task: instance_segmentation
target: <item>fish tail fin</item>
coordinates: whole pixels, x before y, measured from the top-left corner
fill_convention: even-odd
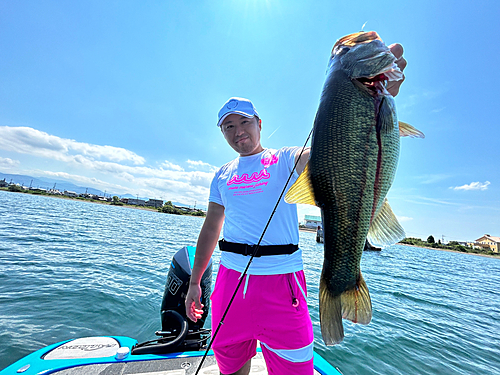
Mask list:
[[[370,323],[372,316],[372,306],[368,288],[360,271],[358,282],[355,288],[346,291],[341,295],[342,309],[342,317],[355,323],[366,324]]]
[[[372,306],[368,288],[360,272],[359,278],[355,287],[335,297],[329,290],[326,281],[321,277],[320,284],[319,299],[320,321],[322,336],[324,341],[327,346],[338,344],[343,340],[344,334],[342,318],[349,320],[355,323],[366,324],[370,323],[372,316]]]
[[[329,291],[326,281],[322,277],[320,281],[319,300],[320,321],[322,336],[324,341],[327,346],[331,346],[340,343],[344,337],[344,333],[342,321],[342,314],[341,295],[335,296]]]

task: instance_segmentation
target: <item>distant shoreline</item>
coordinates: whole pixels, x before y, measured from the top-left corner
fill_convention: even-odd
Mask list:
[[[80,199],[66,196],[48,195],[42,195],[29,193],[17,192],[12,192],[5,189],[0,189],[11,193],[16,193],[27,194],[59,199],[65,199],[83,202],[92,203],[111,206],[128,208],[148,211],[161,213],[156,208],[152,208],[143,206],[127,205],[128,204],[118,205],[113,205],[108,202],[95,201],[95,200]],[[500,255],[493,255],[476,253],[462,252],[448,249],[428,247],[407,244],[401,243],[397,244],[412,247],[422,248],[431,250],[435,250],[451,252],[455,253],[464,254],[474,255],[491,258],[500,259]],[[299,227],[299,231],[314,233],[316,232],[316,229],[310,228]],[[198,217],[193,215],[178,215],[183,216]]]
[[[35,196],[40,196],[59,199],[73,200],[74,201],[104,205],[117,207],[121,207],[135,209],[149,211],[154,212],[163,213],[165,212],[161,212],[156,208],[143,206],[129,205],[128,204],[114,205],[107,201],[106,202],[94,200],[86,199],[82,199],[60,195],[38,194],[34,194],[30,192],[10,191],[7,189],[2,188],[0,191],[5,191],[9,193],[14,193],[27,194]],[[189,215],[188,213],[183,215],[176,215],[179,216],[202,217],[201,216]]]
[[[301,227],[299,225],[299,231],[308,232],[316,232],[316,229],[315,228],[311,228]]]
[[[440,248],[426,247],[401,243],[397,243],[400,245],[412,247],[425,248],[423,249],[435,250],[444,251],[462,254],[475,255],[485,257],[500,259],[500,254],[498,255],[493,255],[477,253],[468,252],[464,252],[453,250]]]
[[[398,243],[396,244],[405,246],[421,248],[432,250],[435,250],[444,251],[462,254],[474,255],[491,258],[500,259],[500,254],[498,255],[493,255],[477,253],[467,252],[463,252],[454,250],[439,248],[428,247],[413,245],[402,243]],[[302,228],[300,226],[299,231],[308,232],[316,232],[316,230],[314,229]]]

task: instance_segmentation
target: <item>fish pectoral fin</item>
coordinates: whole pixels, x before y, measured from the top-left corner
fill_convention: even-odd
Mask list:
[[[344,335],[342,320],[342,316],[341,295],[335,296],[329,291],[326,281],[322,279],[320,280],[319,301],[319,307],[321,331],[324,342],[328,347],[342,342]]]
[[[352,321],[353,323],[366,324],[370,323],[372,316],[372,306],[368,288],[360,272],[358,281],[355,288],[346,291],[341,294],[342,318]]]
[[[370,244],[376,244],[384,246],[388,246],[398,242],[406,237],[405,231],[399,223],[386,198],[382,206],[374,218],[369,229],[367,238]]]
[[[382,134],[388,134],[392,133],[395,129],[396,124],[394,120],[395,118],[394,114],[395,112],[394,101],[388,100],[387,98],[383,97],[379,107],[379,111],[377,119],[377,126]]]
[[[303,204],[316,205],[314,194],[309,176],[309,163],[307,163],[303,171],[300,175],[296,182],[292,185],[288,191],[285,196],[285,202],[290,203],[299,203]]]
[[[414,127],[407,123],[400,121],[399,122],[399,131],[400,137],[404,137],[408,136],[414,138],[425,138],[425,135],[420,131]]]

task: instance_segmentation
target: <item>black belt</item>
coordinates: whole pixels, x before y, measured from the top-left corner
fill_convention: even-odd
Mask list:
[[[298,250],[299,246],[297,245],[290,244],[286,245],[273,245],[259,246],[258,253],[255,257],[265,256],[272,255],[276,255],[291,254]],[[219,241],[219,250],[230,252],[247,256],[248,255],[253,255],[257,245],[252,245],[236,243],[228,242],[223,239]]]

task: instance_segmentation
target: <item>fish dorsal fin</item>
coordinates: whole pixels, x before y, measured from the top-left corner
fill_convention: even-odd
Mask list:
[[[388,246],[396,243],[405,238],[405,232],[401,225],[400,225],[386,198],[383,204],[377,213],[370,226],[367,237],[369,242],[372,244],[376,244],[384,246]]]
[[[285,202],[290,203],[298,203],[303,204],[316,205],[313,191],[311,182],[309,176],[309,163],[307,163],[303,171],[300,175],[296,182],[292,185],[288,191],[285,196]]]
[[[404,137],[409,136],[415,138],[425,138],[425,135],[420,131],[409,124],[401,121],[399,121],[399,131],[400,137]]]

